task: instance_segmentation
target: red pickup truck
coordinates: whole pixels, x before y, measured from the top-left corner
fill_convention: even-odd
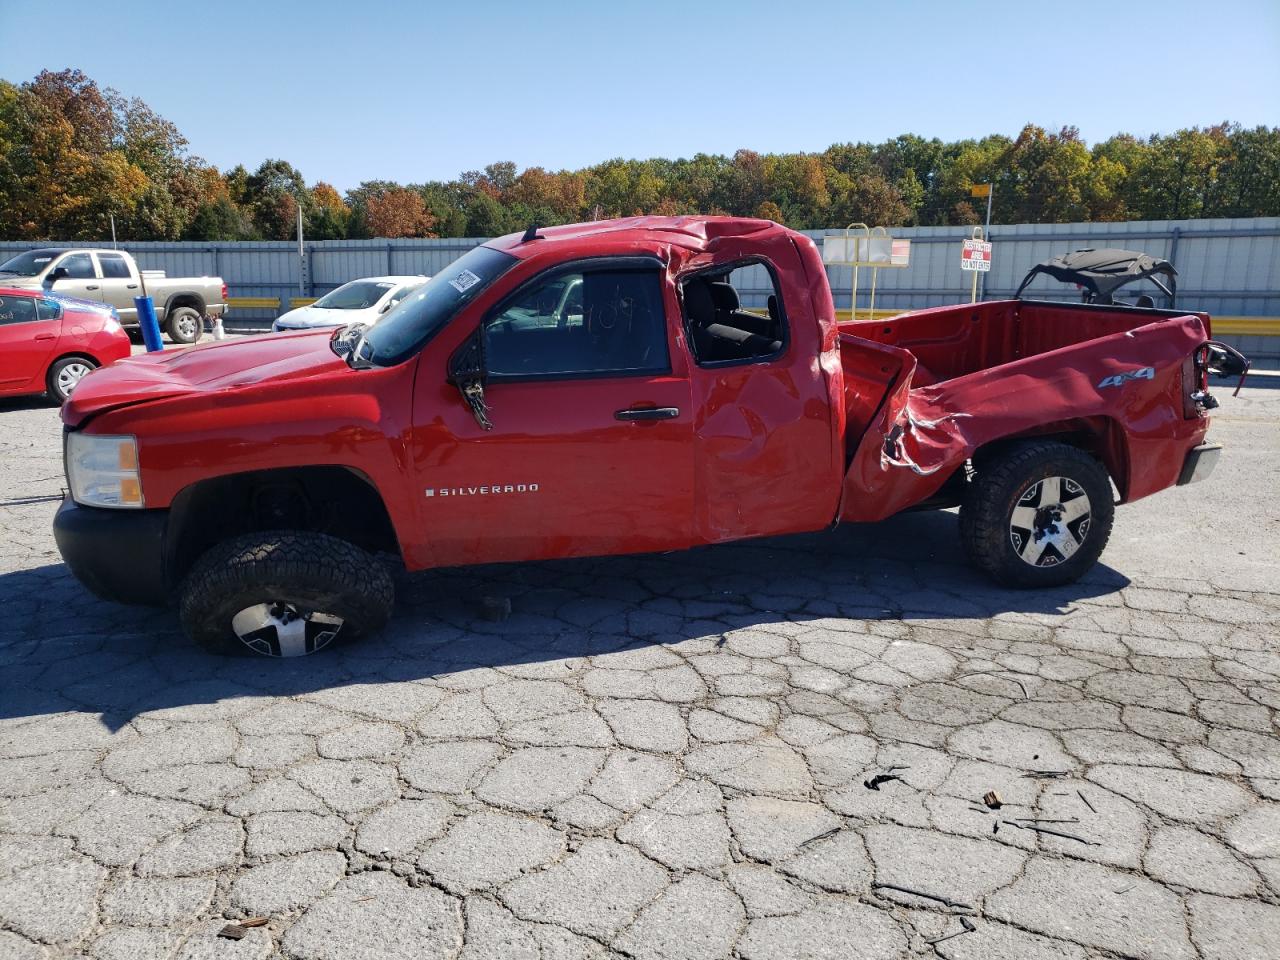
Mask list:
[[[289,657],[380,627],[394,603],[388,553],[410,570],[453,565],[658,551],[826,528],[839,521],[875,521],[908,509],[960,506],[960,534],[974,563],[1004,585],[1037,588],[1073,581],[1094,565],[1109,538],[1116,499],[1124,503],[1207,475],[1220,450],[1205,440],[1212,350],[1209,316],[1135,307],[1010,300],[922,310],[883,321],[838,324],[821,256],[813,240],[769,221],[718,217],[647,217],[526,231],[475,247],[373,325],[254,338],[135,359],[89,377],[63,409],[69,492],[53,523],[59,548],[74,573],[99,596],[124,602],[177,603],[188,635],[214,649]]]

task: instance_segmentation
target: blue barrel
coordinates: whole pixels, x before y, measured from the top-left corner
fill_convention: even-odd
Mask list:
[[[138,319],[147,352],[154,352],[163,350],[161,334],[152,298],[148,296],[134,297]]]

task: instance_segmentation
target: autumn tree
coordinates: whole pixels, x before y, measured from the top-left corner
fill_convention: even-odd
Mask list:
[[[402,188],[394,188],[369,198],[366,212],[368,228],[373,236],[390,238],[409,237],[431,237],[436,235],[430,231],[435,220],[427,211],[421,195],[414,191]]]

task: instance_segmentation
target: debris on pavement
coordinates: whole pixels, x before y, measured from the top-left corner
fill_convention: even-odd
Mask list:
[[[960,915],[959,919],[963,929],[949,933],[931,940],[924,941],[929,945],[935,945],[944,941],[949,940],[967,933],[973,933],[976,929],[976,925],[968,918]]]
[[[835,827],[808,839],[799,844],[799,848],[803,848],[836,835],[841,831],[842,827]]]
[[[238,940],[242,939],[250,929],[266,925],[269,921],[269,917],[260,916],[229,923],[218,932],[217,936],[225,939]]]
[[[947,897],[929,893],[905,886],[890,883],[876,882],[872,884],[872,889],[886,889],[919,897],[937,902],[952,908],[974,911],[973,905],[953,900]]]
[[[1090,810],[1092,812],[1096,815],[1097,810],[1084,794],[1081,790],[1077,789],[1076,792],[1080,798]]]
[[[1004,820],[1006,825],[1021,829],[1042,833],[1076,841],[1086,845],[1099,846],[1099,843],[1073,834],[1038,825],[1033,822],[1023,823],[1012,820]]]
[[[983,797],[983,803],[989,808],[994,809],[998,809],[1003,806],[1003,801],[999,793],[994,790],[989,790]]]
[[[512,606],[510,597],[481,596],[481,612],[486,620],[497,622],[505,621],[512,614]]]
[[[864,780],[864,785],[867,789],[879,791],[881,784],[897,780],[901,780],[901,777],[895,774],[884,773],[886,774],[879,774],[867,780]]]

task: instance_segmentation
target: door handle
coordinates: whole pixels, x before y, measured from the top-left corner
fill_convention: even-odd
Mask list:
[[[615,419],[621,421],[651,421],[675,418],[679,416],[680,410],[674,407],[649,407],[645,408],[629,408],[615,411]]]
[[[136,289],[138,288],[138,284],[127,284],[126,287],[128,289]]]
[[[43,341],[52,340],[56,339],[55,335],[46,333],[44,334],[39,334],[35,335],[33,339],[36,341]]]
[[[95,290],[99,289],[99,285],[86,285],[85,289],[88,290]]]

